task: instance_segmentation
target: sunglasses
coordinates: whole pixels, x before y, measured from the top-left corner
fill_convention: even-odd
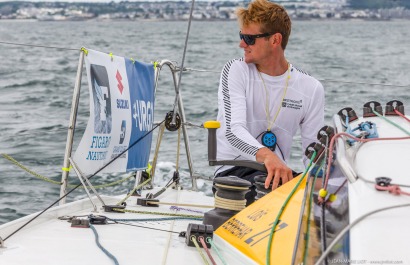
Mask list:
[[[276,33],[267,33],[252,35],[247,34],[243,34],[240,32],[239,31],[239,36],[241,40],[245,40],[243,41],[248,45],[254,45],[257,37],[258,38],[267,37],[272,35]]]

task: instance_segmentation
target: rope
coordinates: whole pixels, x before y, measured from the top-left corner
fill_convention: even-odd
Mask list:
[[[375,111],[373,109],[373,113],[377,115],[379,117],[383,119],[394,126],[406,133],[408,135],[410,135],[410,132],[402,127],[398,124],[385,117],[381,115]]]
[[[240,211],[246,207],[246,199],[242,200],[233,200],[220,197],[215,192],[215,208],[227,209],[228,210]]]
[[[205,240],[209,243],[210,243],[213,248],[216,252],[219,258],[224,265],[228,265],[227,264],[225,260],[220,253],[218,248],[214,242],[213,242],[212,238],[209,237]]]
[[[192,207],[205,208],[214,208],[214,206],[208,205],[192,204],[182,203],[178,203],[162,202],[148,201],[147,204],[157,205],[161,205],[182,206]],[[171,209],[173,209],[172,207]],[[175,210],[177,210],[176,208]]]
[[[376,213],[385,211],[397,208],[406,207],[410,207],[410,203],[405,204],[397,205],[382,208],[372,211],[358,218],[350,224],[343,229],[334,239],[325,252],[322,253],[322,254],[315,264],[316,265],[320,265],[325,259],[329,254],[333,248],[338,242],[349,230],[360,222],[364,219]]]
[[[53,46],[37,45],[33,44],[17,43],[10,42],[0,41],[0,44],[14,45],[19,46],[36,47],[45,48],[58,49],[65,50],[80,51],[81,49],[76,48],[71,48],[59,47]]]
[[[179,166],[180,150],[181,134],[181,126],[178,130],[177,141],[177,147],[176,162],[175,169],[177,173],[179,170]]]
[[[169,233],[168,236],[168,238],[165,249],[164,248],[164,253],[162,263],[164,265],[166,265],[168,257],[169,249],[170,251],[170,246],[172,238],[172,233]],[[177,188],[177,195],[176,202],[179,202],[180,200],[180,194],[181,188],[179,185]],[[170,230],[172,231],[174,230],[175,220],[173,220],[170,225]]]
[[[159,215],[164,216],[176,216],[190,218],[203,219],[203,216],[195,215],[189,215],[173,213],[155,212],[146,211],[128,210],[124,209],[114,208],[114,211],[119,212],[125,212],[141,214]]]
[[[60,201],[66,197],[79,187],[82,184],[78,184],[78,185],[69,191],[43,210],[18,228],[4,239],[4,241],[11,237],[41,215]],[[147,136],[161,124],[165,121],[162,121],[159,125],[155,126],[149,131],[130,145],[129,147],[120,153],[106,164],[100,168],[90,176],[87,178],[90,179],[96,175],[120,157],[131,148]]]
[[[266,262],[267,265],[270,265],[271,257],[271,251],[274,233],[280,218],[285,208],[301,183],[304,178],[312,165],[313,162],[317,154],[315,150],[314,152],[308,166],[305,170],[302,176],[297,183],[290,193],[281,207],[279,212],[278,213],[271,230],[269,237],[268,245],[267,249]]]
[[[194,244],[198,252],[201,256],[203,260],[204,264],[210,265],[209,264],[206,258],[201,250],[199,245],[196,239],[196,236],[192,235],[190,239]]]
[[[400,187],[397,185],[381,186],[376,184],[375,187],[377,190],[382,191],[387,191],[395,195],[406,195],[410,196],[410,193],[402,191]]]
[[[33,171],[24,166],[12,157],[7,154],[4,154],[3,152],[2,156],[11,162],[25,171],[38,178],[50,183],[58,185],[61,185],[62,183],[48,178],[36,173],[36,172]]]
[[[318,79],[319,81],[324,82],[335,82],[339,83],[356,84],[361,84],[368,85],[379,86],[396,87],[402,87],[407,88],[405,87],[410,87],[410,85],[400,85],[390,84],[374,83],[370,83],[354,81],[343,81],[339,80],[323,79]]]
[[[331,194],[330,195],[325,202],[326,203],[333,202],[331,198],[333,194],[333,196],[335,196],[336,196],[336,195],[347,182],[349,180],[345,179],[343,183],[339,186],[335,192]],[[334,197],[334,199],[335,201],[336,197]]]
[[[127,196],[116,204],[116,205],[120,205],[124,202],[138,189],[139,189],[151,181],[151,177],[149,178],[143,182],[133,188],[134,189],[130,191]]]
[[[410,122],[410,119],[409,119],[404,115],[396,109],[395,108],[394,112],[409,122]]]
[[[319,81],[324,82],[346,83],[347,84],[358,84],[376,86],[397,87],[401,87],[406,88],[410,87],[410,84],[406,85],[385,84],[379,83],[371,83],[356,81],[344,81],[340,80],[324,79],[318,79]],[[19,46],[36,47],[43,48],[58,49],[65,50],[78,51],[82,49],[74,48],[60,47],[52,46],[40,45],[21,43],[16,43],[12,42],[0,41],[0,44],[13,45]],[[222,72],[218,71],[215,71],[207,69],[201,69],[187,68],[181,67],[181,70],[185,71],[200,72],[205,72],[216,73],[220,74]],[[184,48],[184,53],[185,55],[186,51]],[[187,39],[186,42],[185,47],[187,44]],[[192,12],[190,17],[191,18],[192,16]],[[189,28],[188,31],[189,33]]]
[[[135,219],[109,219],[109,220],[121,222],[150,222],[161,221],[180,220],[201,220],[204,218],[183,217],[167,217],[163,218],[153,218]]]
[[[215,182],[215,186],[218,187],[236,190],[246,190],[250,189],[248,187],[244,187],[234,186],[227,185],[216,183]]]
[[[216,71],[205,69],[200,69],[188,68],[183,69],[187,71],[202,72],[209,72],[216,73],[220,74],[221,73],[220,71]]]
[[[202,246],[206,252],[213,265],[216,265],[216,263],[209,250],[204,240],[204,237],[202,236],[200,236],[198,237],[200,241]]]
[[[46,177],[39,174],[31,170],[26,167],[9,155],[7,154],[1,154],[2,156],[23,170],[32,175],[44,181],[57,185],[62,185],[62,182],[59,182]],[[127,177],[107,184],[98,185],[93,187],[97,189],[101,188],[105,188],[107,187],[116,185],[126,181],[132,177],[134,176],[132,174]],[[76,185],[70,184],[66,186],[72,188],[78,186]],[[85,187],[81,186],[77,188],[84,189],[84,188]]]
[[[113,255],[106,249],[100,244],[99,240],[99,236],[97,232],[97,231],[92,224],[90,224],[90,228],[91,228],[95,236],[95,241],[97,245],[104,253],[106,255],[112,260],[113,260],[114,264],[119,265],[118,261],[114,255]]]
[[[171,206],[170,209],[173,210],[180,211],[182,210],[192,212],[203,214],[205,213],[203,211],[195,210],[187,208],[184,208],[176,206]]]
[[[318,170],[317,170],[313,180],[310,192],[308,205],[307,222],[307,227],[305,241],[305,245],[303,259],[303,264],[307,264],[306,262],[309,244],[310,236],[310,218],[313,200],[313,195],[318,175],[320,171],[319,169],[324,165],[325,161],[325,158],[321,163],[321,164]]]
[[[190,14],[189,18],[187,31],[185,41],[182,59],[180,71],[177,88],[176,89],[176,96],[173,108],[174,114],[174,116],[176,112],[175,109],[179,95],[180,87],[182,76],[183,70],[184,68],[185,58],[188,42],[191,24],[192,20],[192,16],[194,8],[195,0],[192,0],[192,2],[190,10]],[[174,120],[175,116],[174,118],[173,116],[173,122]]]

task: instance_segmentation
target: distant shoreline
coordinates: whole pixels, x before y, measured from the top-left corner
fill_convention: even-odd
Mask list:
[[[151,19],[103,19],[99,18],[81,19],[60,19],[56,20],[50,19],[46,20],[36,19],[1,19],[0,17],[0,22],[45,22],[178,22],[189,21],[186,19],[159,19],[155,18]],[[409,21],[410,19],[402,18],[383,19],[363,18],[348,18],[344,19],[326,18],[306,18],[301,19],[297,18],[292,18],[292,21],[353,21],[361,21],[376,22],[380,21],[384,22],[397,21]],[[194,19],[191,21],[200,22],[236,22],[236,19]]]

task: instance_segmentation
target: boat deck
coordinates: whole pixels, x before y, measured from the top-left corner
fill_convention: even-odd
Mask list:
[[[137,197],[130,197],[127,201],[127,210],[136,211],[123,213],[105,212],[101,210],[97,213],[92,211],[92,206],[89,200],[85,199],[53,208],[5,241],[6,248],[0,248],[0,256],[1,264],[13,265],[36,264],[71,264],[114,264],[113,260],[108,257],[97,245],[95,236],[91,228],[72,228],[68,221],[59,219],[59,217],[86,216],[91,214],[105,216],[110,219],[107,225],[93,225],[98,234],[100,244],[117,259],[119,264],[202,264],[203,260],[196,248],[187,246],[184,238],[179,236],[180,232],[186,231],[189,223],[202,223],[202,221],[194,220],[147,220],[147,219],[170,218],[166,213],[174,213],[201,216],[210,209],[197,207],[180,207],[180,210],[176,210],[169,205],[159,205],[159,207],[145,207],[136,205]],[[161,196],[161,202],[208,205],[213,207],[213,198],[199,192],[168,190]],[[0,227],[0,237],[5,238],[35,215],[35,214],[16,220]],[[107,205],[114,205],[124,197],[113,197],[101,196]],[[141,222],[132,222],[128,219],[146,219]],[[121,220],[118,224],[110,220]],[[213,252],[215,260],[218,256]],[[99,201],[95,199],[95,203]]]

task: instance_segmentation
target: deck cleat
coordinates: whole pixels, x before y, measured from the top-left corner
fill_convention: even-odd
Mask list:
[[[138,198],[137,201],[137,205],[148,207],[159,207],[159,200],[151,198]]]
[[[325,145],[329,145],[331,140],[335,134],[335,131],[333,127],[325,125],[325,126],[320,129],[317,135],[317,139],[323,144]]]
[[[312,158],[314,152],[316,152],[316,156],[313,162],[317,164],[321,164],[320,163],[324,157],[325,156],[321,154],[325,151],[325,147],[319,143],[313,142],[306,148],[305,153],[306,157],[310,159]]]
[[[385,177],[377,177],[376,180],[376,188],[377,190],[381,190],[383,189],[378,189],[377,186],[386,187],[390,186],[390,184],[392,180],[391,178]]]
[[[104,205],[103,207],[105,212],[113,212],[124,213],[121,211],[116,211],[116,209],[123,209],[127,208],[123,205]]]
[[[363,107],[363,117],[373,117],[378,116],[373,112],[377,112],[378,114],[383,115],[383,109],[380,103],[376,101],[371,101],[366,103],[365,103]]]
[[[342,123],[345,123],[347,117],[349,123],[358,119],[358,117],[356,113],[352,108],[348,107],[342,109],[336,114],[338,114],[342,121]]]
[[[400,115],[396,113],[395,110],[396,110],[402,114],[404,115],[404,106],[402,102],[397,100],[393,100],[388,102],[387,101],[385,108],[385,115],[392,116],[396,116]]]
[[[89,223],[95,225],[100,225],[107,224],[107,218],[106,216],[96,215],[89,215]]]
[[[71,223],[71,227],[78,228],[89,228],[90,224],[90,220],[89,219],[74,217],[70,220]]]

